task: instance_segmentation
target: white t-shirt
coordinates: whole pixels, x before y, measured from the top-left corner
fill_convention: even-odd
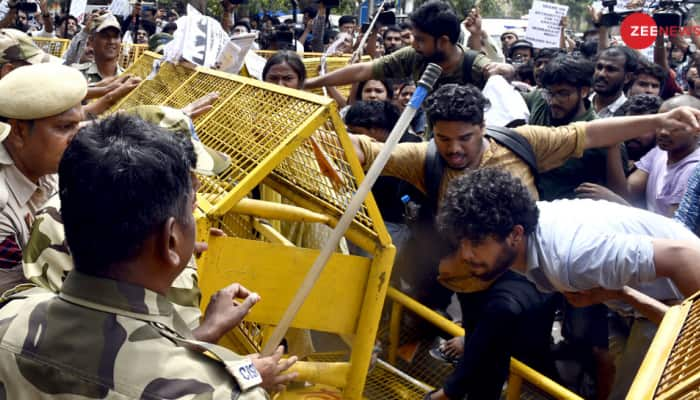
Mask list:
[[[661,238],[695,241],[700,247],[700,239],[677,221],[640,209],[603,201],[577,199],[537,203],[540,213],[539,222],[535,232],[528,237],[528,263],[526,276],[543,291],[573,292],[599,287],[610,289],[619,289],[627,285],[659,300],[678,300],[684,297],[669,279],[656,277],[652,239]]]

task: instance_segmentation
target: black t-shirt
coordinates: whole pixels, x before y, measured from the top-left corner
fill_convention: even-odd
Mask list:
[[[551,377],[556,376],[553,358],[550,351],[551,331],[554,316],[555,302],[552,295],[540,293],[526,278],[512,271],[507,271],[486,291],[471,293],[458,293],[463,316],[463,324],[466,332],[464,353],[455,370],[448,378],[444,386],[445,393],[451,399],[463,399],[467,394],[469,399],[487,400],[500,398],[501,390],[508,373],[510,357],[514,357],[541,373]]]

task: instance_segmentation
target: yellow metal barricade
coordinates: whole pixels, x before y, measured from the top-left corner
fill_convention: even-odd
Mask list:
[[[700,300],[700,293],[696,293],[681,304],[670,308],[666,313],[631,387],[626,399],[633,400],[658,399],[668,400],[675,399],[691,400],[700,398]]]
[[[259,55],[267,59],[271,58],[272,56],[278,52],[279,51],[273,50],[256,50],[255,52]],[[324,54],[323,53],[317,52],[305,52],[301,53],[297,53],[303,58],[309,58],[320,57]]]
[[[326,62],[326,73],[331,72],[348,65],[351,57],[349,56],[337,56],[333,57],[327,57]],[[303,62],[306,68],[307,78],[315,77],[319,75],[319,69],[321,61],[321,57],[312,57],[308,58],[304,58]],[[345,85],[336,87],[343,97],[347,98],[349,96],[352,85]],[[324,95],[323,88],[310,89],[310,91],[320,95]],[[368,56],[363,56],[362,61],[365,62],[372,59]]]
[[[254,307],[244,323],[222,339],[221,344],[241,353],[257,352],[261,349],[270,330],[280,319],[318,253],[319,249],[293,245],[287,231],[274,229],[275,223],[334,227],[364,176],[334,103],[331,99],[205,68],[190,68],[164,63],[153,79],[142,83],[119,103],[115,109],[144,104],[160,104],[181,107],[214,90],[221,94],[212,111],[194,121],[198,136],[204,144],[229,156],[232,165],[216,177],[201,176],[196,215],[198,240],[208,241],[209,248],[198,260],[203,310],[214,291],[237,281],[261,295],[262,300]],[[296,336],[329,334],[347,345],[333,357],[312,351],[296,369],[304,379],[316,382],[314,386],[293,386],[281,395],[281,399],[323,398],[420,399],[433,387],[380,360],[370,368],[370,364],[395,251],[375,203],[370,194],[345,236],[363,250],[366,256],[354,256],[335,252],[294,321],[287,339],[291,344]],[[260,201],[257,193],[264,185],[283,195],[284,203]],[[527,371],[520,375],[545,386],[550,382],[537,373]],[[211,227],[222,229],[227,237],[210,236]]]
[[[148,51],[143,52],[129,67],[125,69],[124,73],[133,75],[145,79],[152,71],[154,62],[162,57],[160,54]]]
[[[388,358],[391,364],[399,365],[398,349],[402,333],[400,327],[403,310],[407,310],[453,337],[464,336],[464,329],[403,293],[394,288],[390,287],[387,293],[392,305],[388,337],[389,341]],[[542,398],[536,394],[541,392],[546,398],[551,396],[556,399],[577,400],[582,400],[582,398],[549,378],[539,373],[516,359],[511,359],[510,372],[506,395],[506,400],[514,400],[524,398]],[[418,354],[424,361],[415,363],[419,366],[410,369],[411,375],[425,382],[436,385],[442,384],[446,376],[451,372],[451,368],[443,364],[430,363],[428,354]],[[523,390],[523,382],[527,383],[529,390]]]
[[[128,44],[122,43],[118,60],[119,65],[123,68],[126,69],[134,63],[149,47],[145,44]]]
[[[67,50],[71,40],[59,38],[50,38],[32,37],[32,39],[37,46],[47,53],[57,57],[61,58]]]

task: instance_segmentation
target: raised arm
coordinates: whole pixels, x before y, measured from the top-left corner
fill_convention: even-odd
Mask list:
[[[462,23],[465,28],[470,34],[467,45],[471,50],[478,51],[482,50],[482,30],[481,26],[482,22],[479,12],[478,8],[472,8],[468,15]]]
[[[664,128],[671,131],[682,129],[700,131],[700,111],[689,107],[680,107],[668,112],[651,115],[608,118],[591,121],[586,123],[586,131],[584,148],[588,149],[592,148],[609,147],[636,137],[641,133]]]
[[[366,62],[347,66],[322,76],[307,79],[305,83],[305,88],[310,89],[326,86],[340,86],[371,79],[372,77],[372,62]]]

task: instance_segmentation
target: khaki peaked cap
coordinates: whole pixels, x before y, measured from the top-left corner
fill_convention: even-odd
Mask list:
[[[67,66],[48,63],[50,64],[38,64],[16,68],[0,80],[0,96],[3,100],[0,104],[0,117],[24,120],[35,120],[58,115],[72,108],[83,100],[87,92],[87,82],[83,75],[76,69]]]

